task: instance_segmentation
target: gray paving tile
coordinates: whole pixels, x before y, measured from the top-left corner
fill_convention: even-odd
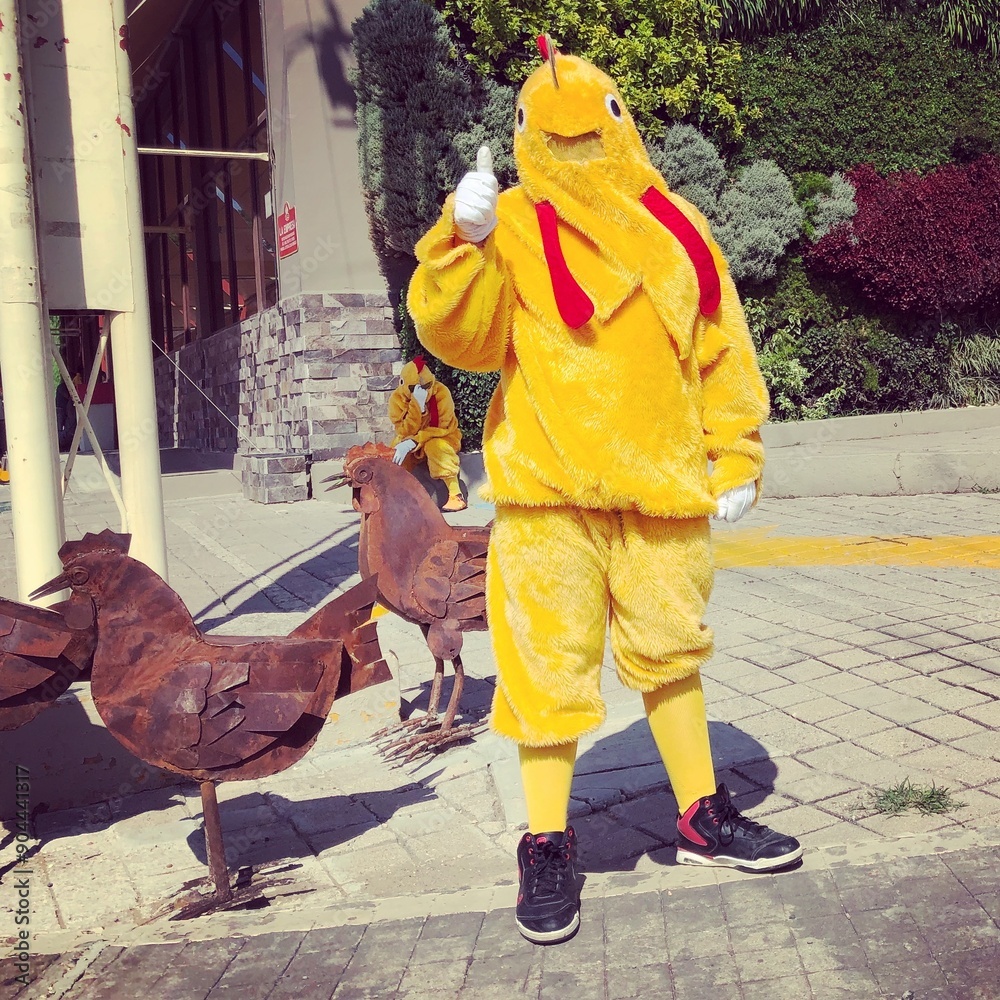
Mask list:
[[[305,1000],[329,1000],[333,989],[339,982],[366,930],[364,925],[316,929],[306,934],[292,959],[276,982],[268,1000],[290,1000],[301,997]]]

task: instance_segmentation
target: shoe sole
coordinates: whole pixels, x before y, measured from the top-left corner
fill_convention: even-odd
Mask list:
[[[531,942],[541,944],[552,944],[561,942],[572,936],[580,926],[580,918],[578,912],[567,927],[553,931],[547,932],[533,931],[527,928],[515,917],[515,922],[521,935]]]
[[[676,855],[677,863],[697,866],[724,867],[753,872],[771,871],[786,867],[801,858],[804,848],[801,846],[795,851],[777,858],[768,858],[751,861],[729,857],[724,855],[708,856],[695,853],[682,848],[677,848]]]

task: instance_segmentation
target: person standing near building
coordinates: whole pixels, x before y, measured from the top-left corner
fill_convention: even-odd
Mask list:
[[[64,380],[60,380],[55,396],[58,437],[58,444],[60,451],[68,450],[76,430],[76,411],[68,388]],[[73,375],[74,386],[78,380],[83,384],[78,372]]]

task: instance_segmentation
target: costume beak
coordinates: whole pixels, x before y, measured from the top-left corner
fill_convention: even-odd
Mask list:
[[[37,588],[29,594],[29,600],[34,600],[60,592],[71,587],[70,581],[68,575],[64,573]]]
[[[338,473],[326,478],[321,482],[326,483],[333,483],[327,489],[327,491],[335,490],[348,484],[350,481],[349,477],[343,473]]]

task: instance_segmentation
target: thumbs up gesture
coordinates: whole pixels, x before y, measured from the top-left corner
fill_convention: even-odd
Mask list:
[[[456,190],[454,216],[457,231],[462,238],[472,243],[480,243],[492,232],[497,223],[498,184],[494,174],[490,147],[485,145],[478,150],[476,170],[468,173],[461,180]]]

